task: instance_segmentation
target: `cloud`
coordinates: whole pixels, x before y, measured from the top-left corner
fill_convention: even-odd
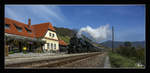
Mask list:
[[[89,26],[84,27],[80,29],[78,33],[77,32],[78,37],[81,37],[81,35],[84,31],[85,32],[91,36],[94,40],[98,42],[101,41],[106,40],[110,35],[111,37],[111,30],[109,28],[109,24],[102,26],[98,26],[100,27],[93,29],[95,28],[92,28]]]
[[[25,18],[29,18],[36,19],[38,18],[42,20],[47,20],[55,22],[57,21],[64,22],[66,21],[67,22],[66,18],[65,17],[62,13],[59,7],[55,5],[6,5],[5,8],[5,16],[8,17],[15,19],[21,19],[19,18],[23,19],[20,21],[25,21]]]

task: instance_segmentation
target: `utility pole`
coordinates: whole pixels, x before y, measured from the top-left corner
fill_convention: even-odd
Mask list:
[[[114,52],[114,29],[112,25],[112,52]]]

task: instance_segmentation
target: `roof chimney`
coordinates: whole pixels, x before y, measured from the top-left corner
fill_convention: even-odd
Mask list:
[[[29,17],[28,22],[28,27],[32,26],[31,25],[31,19]]]

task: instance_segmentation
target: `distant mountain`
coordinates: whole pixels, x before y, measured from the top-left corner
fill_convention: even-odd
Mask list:
[[[132,46],[136,47],[141,46],[143,48],[145,48],[145,41],[134,41],[136,42],[131,42]],[[107,47],[111,48],[112,46],[112,41],[108,40],[110,41],[107,41],[100,43],[102,45],[106,47]],[[120,41],[114,41],[114,48],[118,48],[120,45],[124,45],[124,42]]]

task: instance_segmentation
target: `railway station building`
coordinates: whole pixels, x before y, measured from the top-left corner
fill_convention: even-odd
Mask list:
[[[4,39],[5,43],[5,55],[8,56],[8,53],[13,52],[23,52],[25,50],[27,52],[42,52],[40,51],[45,52],[58,52],[60,48],[59,49],[59,45],[64,45],[64,43],[60,43],[57,36],[56,31],[53,27],[51,23],[48,22],[48,23],[35,24],[31,25],[31,19],[28,20],[28,24],[25,24],[21,22],[8,18],[5,18],[5,24],[4,22],[5,31],[5,35]]]

